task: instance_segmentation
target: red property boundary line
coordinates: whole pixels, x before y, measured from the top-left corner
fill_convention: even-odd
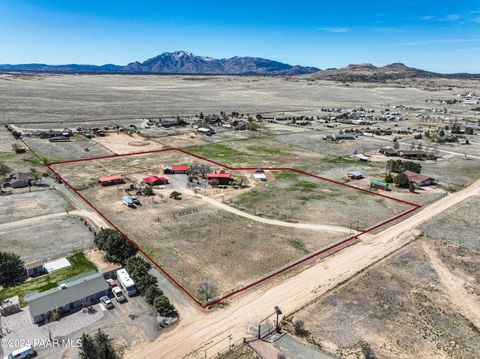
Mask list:
[[[157,268],[164,274],[179,288],[190,298],[197,304],[203,308],[209,308],[224,301],[229,298],[235,295],[245,291],[286,271],[291,269],[320,255],[333,250],[363,235],[401,218],[420,208],[420,205],[393,197],[320,176],[292,168],[284,167],[232,167],[193,153],[177,148],[169,148],[167,149],[155,150],[122,154],[118,154],[89,158],[45,163],[46,167],[70,189],[130,243]],[[373,195],[378,196],[411,206],[412,208],[363,231],[349,237],[307,257],[301,259],[289,265],[271,273],[269,275],[231,292],[218,299],[205,303],[200,301],[184,287],[168,272],[154,260],[102,213],[88,200],[57,172],[52,166],[90,161],[117,158],[165,152],[176,151],[208,162],[230,170],[255,170],[259,168],[264,170],[279,171],[290,171],[349,188]]]

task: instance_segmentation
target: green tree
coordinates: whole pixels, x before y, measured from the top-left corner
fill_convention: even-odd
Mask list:
[[[153,188],[150,186],[146,186],[143,190],[143,194],[149,196],[153,195],[154,191],[153,193]]]
[[[203,112],[200,112],[199,117],[199,119],[204,119],[204,115]]]
[[[407,176],[403,173],[401,173],[396,176],[394,181],[397,186],[403,188],[408,188],[409,186],[409,180]]]
[[[413,183],[409,183],[409,191],[413,193],[415,192],[416,188],[415,184]]]
[[[170,314],[173,312],[174,308],[167,297],[163,295],[160,295],[155,298],[153,303],[153,307],[161,314],[159,315],[165,316]]]
[[[171,191],[170,198],[172,198],[176,200],[182,199],[181,198],[181,193],[176,191],[173,191],[172,193]]]
[[[153,305],[155,298],[161,295],[163,295],[163,292],[155,285],[150,285],[143,293],[143,295],[146,301],[149,305]]]
[[[94,340],[93,339],[90,335],[83,333],[80,339],[79,354],[80,358],[83,359],[97,359],[99,358],[95,344]]]
[[[4,252],[0,251],[0,284],[5,285],[10,285],[16,280],[22,278],[25,269],[23,260],[17,254],[9,252]]]
[[[116,352],[113,346],[113,340],[105,333],[99,329],[98,330],[94,337],[95,345],[98,356],[99,359],[116,359],[120,357]]]
[[[4,163],[2,162],[0,162],[0,176],[5,176],[9,174],[12,171],[11,168]]]
[[[105,251],[105,259],[112,263],[118,263],[125,264],[128,259],[133,256],[136,255],[137,251],[136,247],[132,243],[128,241],[119,233],[112,229],[109,228],[105,229],[101,229],[95,236],[94,241],[97,247],[101,250]]]
[[[393,178],[391,174],[389,174],[385,176],[385,182],[388,183],[393,183]]]

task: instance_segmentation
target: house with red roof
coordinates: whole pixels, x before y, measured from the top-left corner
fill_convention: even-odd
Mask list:
[[[98,178],[98,182],[103,186],[108,186],[113,185],[120,184],[124,183],[124,177],[120,175],[113,175],[111,176],[106,176]]]
[[[233,175],[229,173],[224,170],[220,170],[213,173],[211,173],[207,175],[207,179],[209,184],[214,186],[217,185],[227,185],[234,181],[234,179]]]
[[[407,170],[403,173],[407,176],[410,183],[413,183],[419,187],[432,185],[436,184],[436,182],[434,178],[425,176],[412,171]]]
[[[168,180],[169,179],[165,177],[151,176],[150,176],[145,178],[144,177],[143,181],[146,185],[147,184],[151,186],[158,185],[164,185],[169,183]]]

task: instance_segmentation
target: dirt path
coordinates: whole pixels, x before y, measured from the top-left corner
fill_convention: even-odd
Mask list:
[[[197,193],[197,194],[190,190],[186,190],[193,196],[199,197],[211,205],[234,214],[254,221],[271,225],[310,230],[321,231],[340,232],[349,234],[358,232],[349,228],[340,226],[324,224],[299,223],[287,222],[262,217],[250,214],[208,197]]]
[[[318,265],[313,265],[302,272],[272,286],[267,286],[248,293],[224,307],[211,313],[202,312],[184,319],[176,329],[161,336],[156,341],[140,347],[133,348],[125,357],[130,358],[156,358],[160,352],[163,358],[180,358],[196,349],[201,356],[205,355],[201,348],[223,337],[231,335],[234,341],[255,333],[257,322],[273,311],[274,306],[278,305],[285,315],[297,310],[379,260],[387,256],[415,239],[420,231],[414,229],[424,222],[468,198],[480,193],[480,179],[466,189],[443,198],[418,212],[406,220],[325,259]],[[221,342],[216,348],[210,349],[209,355],[215,354],[215,349],[221,350],[228,346],[228,342]]]
[[[435,250],[424,243],[423,248],[430,261],[432,266],[438,275],[441,283],[443,286],[451,302],[468,318],[480,329],[480,301],[473,295],[468,292],[465,288],[465,280],[453,274],[442,261]]]

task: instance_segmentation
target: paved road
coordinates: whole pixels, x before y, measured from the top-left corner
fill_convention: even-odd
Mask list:
[[[377,234],[333,255],[295,275],[280,282],[247,293],[233,301],[223,308],[210,313],[202,312],[183,319],[182,325],[147,345],[133,348],[125,354],[127,358],[158,358],[158,353],[162,353],[162,358],[179,358],[198,348],[199,348],[231,334],[233,342],[254,333],[258,322],[274,309],[277,304],[286,315],[294,312],[365,269],[416,239],[420,232],[416,228],[426,221],[472,196],[480,194],[480,179],[468,188],[447,196],[417,212],[409,218]],[[226,349],[224,343],[218,346],[218,350]]]

